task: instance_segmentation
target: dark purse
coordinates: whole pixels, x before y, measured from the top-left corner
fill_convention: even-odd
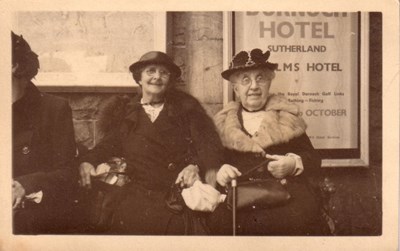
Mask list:
[[[168,210],[174,214],[183,216],[185,231],[184,235],[209,235],[210,231],[207,225],[205,217],[207,213],[194,211],[187,207],[181,194],[182,190],[179,184],[172,185],[165,198],[165,203]]]
[[[236,192],[236,210],[254,209],[261,208],[266,208],[284,204],[290,199],[290,195],[285,186],[281,181],[274,178],[266,179],[252,179],[248,177],[251,173],[260,168],[267,165],[270,160],[266,160],[261,163],[248,171],[241,176],[238,180],[237,186],[234,190],[231,186],[228,191],[227,202],[227,206],[231,211],[233,207],[233,193]]]
[[[206,219],[206,213],[202,212],[194,211],[187,207],[183,198],[181,194],[182,190],[179,184],[172,184],[165,197],[165,204],[167,209],[172,213],[176,215],[181,215],[183,218],[185,235],[209,235],[210,233],[209,227],[207,226]],[[178,166],[184,166],[190,163],[197,163],[196,159],[197,153],[193,145],[193,141],[191,135],[189,120],[187,116],[182,118],[183,128],[188,128],[185,131],[185,138],[188,142],[188,146],[187,153],[182,156],[174,162],[179,163]]]
[[[170,188],[166,195],[165,199],[165,203],[166,205],[168,210],[174,214],[179,214],[183,213],[183,212],[185,205],[183,198],[181,194],[182,190],[179,185],[180,184],[173,184]]]
[[[92,181],[92,188],[90,192],[89,217],[89,226],[93,232],[103,232],[109,230],[113,222],[115,212],[124,198],[126,193],[126,184],[130,182],[129,176],[125,173],[126,169],[126,163],[124,159],[115,157],[110,159],[107,163],[111,167],[109,172],[103,174]]]

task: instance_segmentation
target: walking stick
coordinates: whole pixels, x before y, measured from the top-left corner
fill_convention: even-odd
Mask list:
[[[231,181],[232,193],[233,193],[232,200],[232,208],[233,226],[233,236],[236,236],[236,193],[237,181],[238,180],[234,179]]]
[[[231,182],[232,196],[232,212],[233,226],[232,224],[233,230],[233,236],[236,236],[236,221],[237,197],[237,179],[233,179]],[[267,159],[263,161],[263,162],[247,171],[242,174],[238,179],[243,180],[243,178],[247,178],[246,176],[250,175],[253,172],[260,168],[265,166],[272,160],[268,159]]]

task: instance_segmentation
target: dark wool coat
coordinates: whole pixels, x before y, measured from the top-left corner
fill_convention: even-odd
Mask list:
[[[314,149],[305,131],[306,125],[299,113],[298,107],[282,97],[271,95],[265,108],[266,113],[256,134],[252,137],[243,130],[241,119],[241,105],[234,102],[230,103],[221,111],[215,117],[216,126],[225,147],[225,162],[238,168],[242,173],[265,160],[262,153],[283,155],[293,152],[301,157],[304,168],[304,172],[298,176],[292,177],[287,177],[287,188],[292,197],[287,205],[266,209],[256,209],[238,213],[237,223],[238,227],[238,234],[245,235],[309,235],[322,234],[321,227],[323,223],[321,220],[318,201],[313,189],[309,185],[308,178],[316,177],[320,168],[321,160],[318,154]],[[226,209],[226,205],[221,204],[211,218],[210,223],[215,234],[232,234],[231,212]],[[258,178],[275,179],[265,168],[264,172],[258,173],[253,177]]]
[[[61,216],[66,209],[66,205],[74,184],[77,183],[73,179],[71,162],[74,158],[76,152],[71,110],[67,101],[58,97],[40,93],[38,89],[31,83],[29,83],[25,95],[12,105],[12,116],[13,172],[13,179],[21,183],[25,190],[27,195],[42,190],[43,198],[40,204],[26,203],[25,209],[14,211],[14,233],[34,233],[52,231],[57,227],[55,216]]]
[[[166,93],[165,106],[153,124],[145,113],[140,103],[141,96],[139,95],[126,105],[116,105],[122,109],[123,115],[117,126],[102,124],[102,127],[111,129],[105,135],[104,140],[81,159],[96,166],[113,156],[124,157],[127,163],[127,171],[133,182],[127,185],[127,194],[116,213],[113,227],[110,233],[129,234],[184,234],[183,229],[182,217],[174,215],[167,210],[164,199],[168,190],[175,181],[180,171],[189,164],[198,164],[200,171],[200,175],[203,181],[215,182],[215,172],[222,165],[223,148],[213,123],[196,99],[189,95],[177,90],[170,90]],[[111,117],[119,117],[112,113]],[[101,120],[107,120],[104,116]],[[116,129],[112,133],[112,128]]]

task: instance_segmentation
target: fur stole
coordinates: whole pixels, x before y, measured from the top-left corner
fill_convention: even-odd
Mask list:
[[[106,99],[101,102],[96,113],[98,120],[96,125],[97,129],[97,140],[101,141],[103,137],[119,127],[123,121],[127,119],[135,121],[137,118],[138,108],[141,108],[140,101],[142,95],[139,93],[132,97],[132,95],[114,95]],[[173,88],[168,90],[165,96],[166,100],[166,106],[168,106],[168,116],[184,116],[187,114],[206,114],[206,112],[197,100],[192,96],[182,91]],[[202,120],[196,123],[201,124]]]
[[[225,108],[215,115],[214,120],[219,134],[223,144],[226,148],[244,152],[250,152],[261,153],[268,147],[288,142],[288,141],[305,133],[306,127],[304,120],[300,117],[298,106],[289,102],[286,98],[275,95],[269,95],[265,109],[266,113],[256,134],[250,137],[243,131],[238,116],[238,111],[241,103],[233,102],[228,103]]]

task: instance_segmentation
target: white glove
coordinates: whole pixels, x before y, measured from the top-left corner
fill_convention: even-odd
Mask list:
[[[106,163],[102,163],[98,165],[95,172],[96,172],[95,176],[98,176],[109,172],[111,168],[112,167],[108,164]]]
[[[193,186],[189,188],[183,189],[181,193],[186,205],[191,209],[196,211],[213,212],[217,206],[225,200],[226,195],[219,193],[215,188],[210,185],[202,183],[198,180],[194,182]]]
[[[32,193],[28,195],[27,195],[24,197],[28,200],[30,200],[38,204],[39,203],[41,202],[43,197],[43,193],[41,189],[39,192]]]

